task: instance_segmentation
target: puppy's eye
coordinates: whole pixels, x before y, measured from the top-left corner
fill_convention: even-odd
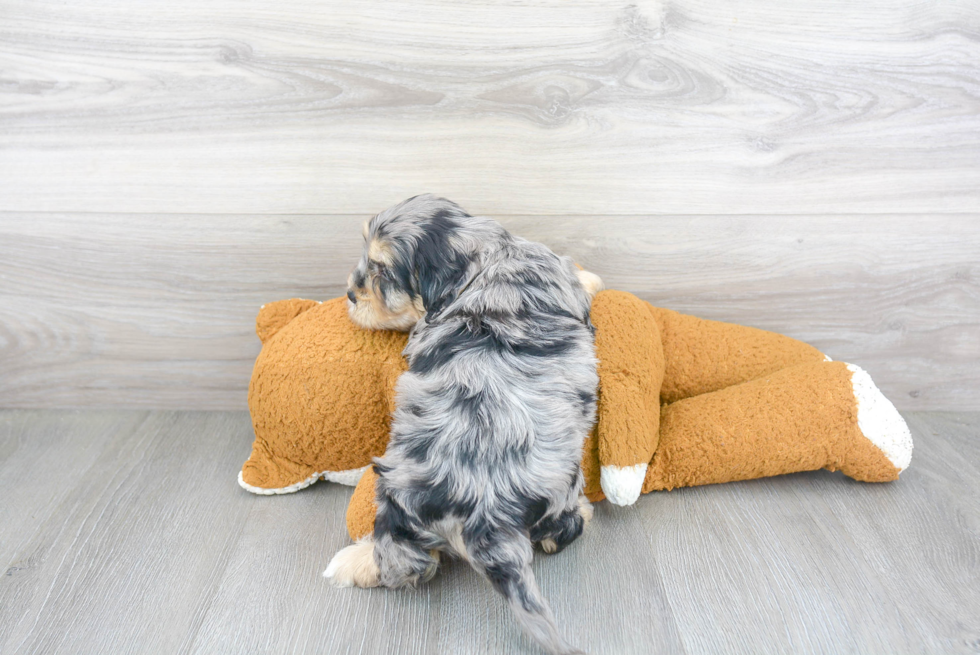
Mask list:
[[[391,281],[391,274],[388,268],[380,265],[377,268],[377,275],[382,279],[387,281]]]

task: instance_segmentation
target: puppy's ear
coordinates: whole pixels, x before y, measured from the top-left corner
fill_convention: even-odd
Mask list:
[[[433,318],[449,303],[456,298],[466,281],[471,261],[470,255],[454,248],[450,238],[458,225],[440,212],[436,214],[426,227],[425,231],[417,243],[414,255],[414,274],[415,290],[421,299],[428,317]]]
[[[427,315],[430,319],[434,318],[450,303],[456,298],[466,281],[469,259],[457,253],[450,253],[431,261],[417,261],[416,273],[417,277],[417,290]]]

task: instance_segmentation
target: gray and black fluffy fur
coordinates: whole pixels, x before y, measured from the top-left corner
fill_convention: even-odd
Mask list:
[[[398,587],[430,579],[437,569],[439,551],[464,558],[504,595],[525,632],[552,653],[577,652],[559,635],[549,605],[539,592],[531,568],[533,544],[540,542],[550,551],[560,550],[579,536],[591,508],[583,497],[582,446],[595,418],[598,379],[592,327],[589,320],[591,298],[570,259],[557,256],[544,246],[513,236],[491,218],[470,216],[453,202],[427,195],[414,197],[379,214],[365,227],[366,251],[350,277],[351,318],[368,327],[413,327],[405,353],[410,369],[399,378],[390,441],[385,456],[375,459],[377,507],[372,553],[380,585]]]

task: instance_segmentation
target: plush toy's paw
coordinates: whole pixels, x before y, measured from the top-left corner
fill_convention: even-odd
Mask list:
[[[594,298],[596,294],[604,289],[604,284],[601,278],[597,275],[588,271],[582,270],[578,270],[577,275],[579,280],[582,285],[591,298]]]
[[[858,426],[864,436],[878,447],[899,472],[904,471],[910,463],[913,449],[913,444],[909,428],[895,407],[881,392],[874,383],[868,373],[856,365],[846,364],[852,375],[851,380],[858,411]]]
[[[366,538],[337,552],[322,575],[329,580],[335,587],[345,587],[356,586],[364,588],[376,587],[379,583],[380,572],[374,558],[374,543],[372,539]]]
[[[310,486],[319,480],[323,480],[349,486],[356,486],[368,466],[340,471],[325,471],[313,474],[292,484],[281,486],[263,486],[250,484],[245,478],[275,485],[270,479],[282,480],[289,473],[273,470],[270,463],[249,459],[238,474],[238,483],[243,489],[258,495],[274,495],[294,493]]]
[[[616,505],[624,506],[633,504],[638,498],[641,492],[648,466],[645,462],[631,466],[621,467],[609,465],[601,467],[600,478],[600,486],[608,501]]]

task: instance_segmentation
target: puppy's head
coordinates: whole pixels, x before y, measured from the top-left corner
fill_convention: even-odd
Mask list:
[[[459,293],[474,268],[480,230],[471,225],[474,219],[453,202],[427,194],[414,197],[384,211],[365,223],[363,230],[365,245],[361,259],[348,278],[348,306],[351,319],[359,326],[372,329],[408,330],[424,315],[434,316]]]

